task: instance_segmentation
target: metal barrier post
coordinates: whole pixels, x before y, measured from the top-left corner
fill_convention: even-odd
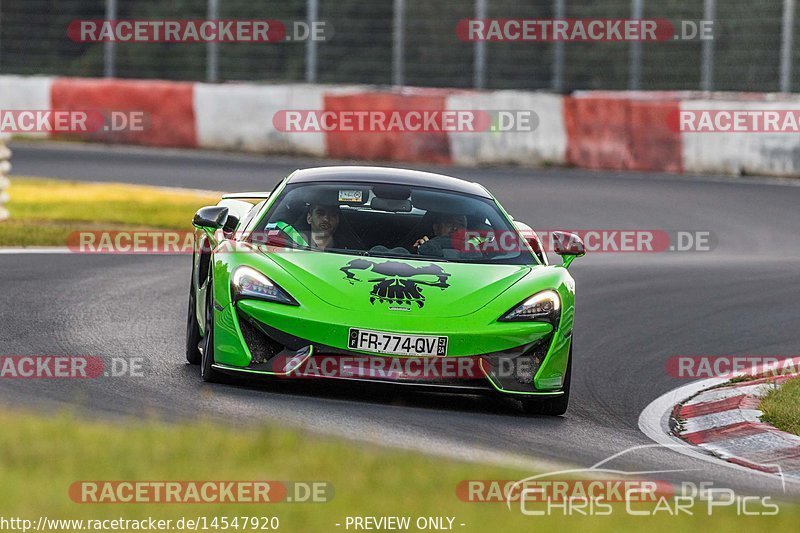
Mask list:
[[[780,62],[780,91],[786,93],[791,92],[792,78],[792,66],[793,38],[795,15],[795,6],[796,0],[784,0],[783,9]]]
[[[486,42],[482,40],[477,40],[474,44],[473,86],[477,89],[485,89],[486,85]],[[475,0],[475,19],[487,19],[487,0]]]
[[[112,40],[104,42],[104,77],[114,77],[116,73],[116,43]],[[105,21],[117,20],[117,0],[106,0],[106,4]]]
[[[310,36],[306,43],[306,65],[305,78],[307,83],[316,83],[318,70],[318,56],[317,43],[314,37],[313,27],[319,18],[319,0],[307,0],[307,22],[312,31]]]
[[[709,91],[713,90],[714,84],[714,49],[713,40],[703,40],[701,44],[701,75],[700,88],[704,91]],[[704,5],[703,20],[715,20],[716,16],[716,0],[704,0]]]
[[[559,93],[563,91],[564,83],[565,53],[565,43],[562,41],[556,41],[552,44],[553,50],[553,58],[551,86],[552,90]],[[554,0],[553,9],[553,19],[562,19],[566,18],[566,9],[565,0]]]
[[[206,81],[209,83],[217,83],[219,80],[219,42],[209,41],[206,46],[207,50],[206,65]],[[219,20],[219,0],[208,0],[207,9],[207,20]]]
[[[394,0],[393,42],[392,79],[393,85],[398,86],[404,85],[405,39],[405,0]]]
[[[642,77],[642,42],[639,40],[635,40],[630,43],[629,60],[629,71],[628,90],[640,90]],[[643,19],[644,5],[644,0],[632,0],[631,7],[631,18],[638,20]]]

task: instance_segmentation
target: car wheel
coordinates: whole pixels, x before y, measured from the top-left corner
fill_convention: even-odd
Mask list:
[[[555,398],[544,400],[526,399],[520,401],[523,410],[526,414],[537,415],[541,415],[558,416],[562,415],[567,411],[569,400],[571,380],[572,352],[572,347],[570,347],[569,357],[567,366],[562,395]]]
[[[201,341],[203,340],[199,330],[199,326],[196,315],[196,299],[194,286],[192,282],[190,289],[187,321],[186,344],[186,358],[189,364],[200,364],[202,356],[199,346]]]
[[[209,277],[206,308],[206,334],[203,340],[203,345],[201,361],[201,376],[204,381],[209,382],[219,382],[220,373],[211,366],[214,364],[214,347],[213,296],[213,286],[211,278]]]

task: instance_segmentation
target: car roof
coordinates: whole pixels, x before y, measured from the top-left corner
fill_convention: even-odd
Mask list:
[[[421,171],[386,167],[364,166],[330,166],[297,170],[289,176],[288,183],[300,183],[333,182],[339,181],[361,183],[386,183],[434,188],[473,195],[488,198],[493,198],[484,187],[476,183],[445,175]]]

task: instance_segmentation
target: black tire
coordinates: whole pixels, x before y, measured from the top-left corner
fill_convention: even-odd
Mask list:
[[[558,397],[544,400],[528,399],[520,400],[523,412],[530,415],[535,415],[558,416],[565,414],[567,410],[569,401],[571,380],[572,354],[572,347],[570,347],[569,357],[566,372],[563,389],[563,394]]]
[[[196,306],[196,299],[193,281],[190,288],[188,313],[187,320],[186,345],[186,358],[188,363],[195,365],[201,362],[202,355],[199,349],[199,345],[202,340],[199,329],[199,325],[196,316],[195,308]]]
[[[209,276],[207,287],[206,312],[206,334],[203,339],[203,347],[201,361],[201,377],[206,382],[221,382],[220,373],[213,368],[214,360],[214,342],[213,338],[214,334],[213,311],[213,285],[212,280]]]

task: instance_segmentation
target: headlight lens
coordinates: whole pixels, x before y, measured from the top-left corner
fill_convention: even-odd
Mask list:
[[[561,303],[558,293],[552,290],[545,290],[534,295],[523,302],[511,310],[500,319],[500,321],[535,321],[548,322],[556,326],[560,315],[560,307]]]
[[[234,301],[246,298],[252,298],[276,302],[291,305],[300,305],[280,287],[267,277],[254,269],[246,266],[240,266],[235,270],[231,279],[231,285]]]

